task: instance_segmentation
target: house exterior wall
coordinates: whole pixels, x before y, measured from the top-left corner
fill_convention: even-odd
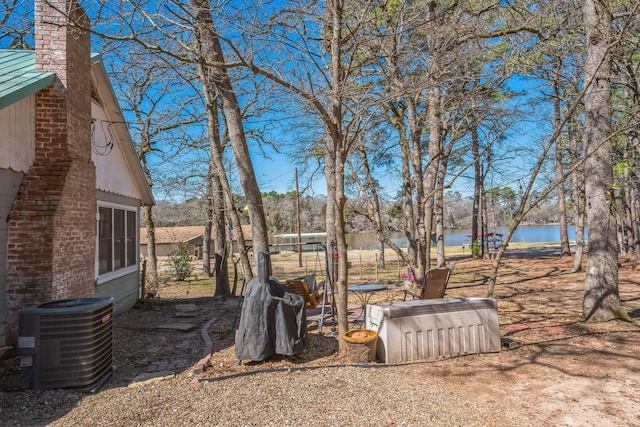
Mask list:
[[[133,307],[139,298],[140,288],[140,273],[138,269],[136,271],[109,281],[97,285],[95,295],[97,298],[110,297],[114,297],[114,313],[118,314],[126,311]]]
[[[3,131],[0,135],[0,169],[9,169],[19,172],[27,172],[33,163],[35,154],[35,96],[29,96],[7,107],[0,110],[0,127]]]
[[[8,220],[7,301],[7,317],[6,344],[13,345],[17,340],[17,321],[19,309],[50,300],[93,296],[95,291],[95,229],[96,183],[95,167],[91,159],[91,102],[90,39],[88,33],[66,25],[65,13],[70,12],[72,20],[89,24],[88,19],[75,0],[35,0],[35,19],[36,71],[56,72],[57,79],[53,85],[37,93],[35,99],[35,155],[33,165],[25,175]]]
[[[115,274],[99,275],[97,266],[96,268],[95,287],[95,297],[114,297],[114,312],[118,313],[123,312],[133,307],[139,297],[140,289],[140,274],[139,263],[135,267]],[[136,237],[137,253],[139,253],[140,239],[139,231],[140,215],[140,201],[135,199],[104,192],[99,190],[97,193],[97,204],[98,208],[105,205],[131,209],[132,208],[136,210],[136,218],[137,222],[136,227],[137,233]]]
[[[0,181],[3,185],[0,185],[0,345],[5,342],[7,314],[6,285],[7,249],[8,246],[7,241],[8,227],[6,219],[8,217],[10,210],[20,186],[24,174],[4,169],[0,169]]]
[[[115,143],[114,126],[123,126],[119,123],[115,124],[110,121],[105,112],[103,107],[96,102],[92,102],[91,106],[93,122],[91,138],[93,147],[92,154],[92,158],[96,167],[96,188],[101,191],[138,199],[142,198],[132,178],[119,144]],[[123,173],[128,170],[130,173]]]

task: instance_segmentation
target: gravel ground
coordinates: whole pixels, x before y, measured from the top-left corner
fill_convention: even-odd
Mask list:
[[[570,342],[525,347],[496,354],[476,355],[433,362],[401,366],[372,365],[368,368],[345,366],[318,367],[314,369],[274,371],[271,367],[226,377],[210,377],[187,370],[177,374],[160,372],[157,377],[121,385],[111,383],[97,393],[88,395],[67,391],[27,391],[14,394],[15,400],[1,413],[3,426],[180,426],[308,426],[427,426],[640,426],[640,363],[634,352],[640,343],[640,333],[623,332],[600,337],[603,348],[590,350],[591,338],[578,338]],[[554,366],[556,360],[571,358],[577,368],[567,371]],[[607,351],[609,345],[621,351],[615,356]],[[588,373],[580,369],[592,364]]]
[[[244,363],[239,366],[233,365],[233,347],[214,351],[210,368],[202,372],[195,368],[198,358],[194,353],[190,359],[192,365],[184,369],[145,373],[142,366],[132,367],[123,360],[110,381],[96,393],[86,394],[71,390],[28,390],[0,393],[0,425],[5,426],[246,426],[427,426],[640,426],[640,361],[637,357],[640,335],[637,329],[582,336],[539,344],[531,344],[497,353],[475,355],[399,366],[373,364],[368,367],[352,366],[334,355],[323,359],[324,366],[309,365],[308,361],[285,358],[264,363]],[[336,341],[332,338],[319,337],[312,332],[311,339]]]
[[[481,408],[442,381],[425,378],[423,373],[411,368],[369,369],[342,367],[300,372],[265,373],[221,381],[189,385],[189,379],[183,376],[167,379],[160,383],[137,388],[127,395],[114,390],[89,397],[78,407],[52,424],[56,426],[74,425],[82,420],[83,425],[144,425],[167,426],[183,425],[288,426],[324,425],[341,426],[424,426],[428,425],[471,426],[507,425],[506,421],[528,425],[524,420],[501,414],[497,408]],[[157,406],[149,405],[148,402],[157,402]]]
[[[548,426],[640,426],[640,324],[640,287],[637,264],[623,264],[621,272],[621,297],[635,321],[586,324],[576,321],[575,308],[568,301],[580,301],[584,276],[569,273],[571,260],[544,259],[535,261],[518,259],[505,261],[499,298],[501,335],[520,344],[496,353],[474,355],[396,366],[374,363],[367,367],[349,366],[348,361],[336,354],[337,339],[319,335],[312,321],[309,325],[309,346],[302,355],[236,365],[231,324],[237,301],[214,301],[210,298],[179,300],[168,294],[164,300],[147,303],[115,318],[114,355],[115,370],[108,382],[94,394],[87,394],[72,390],[24,390],[0,392],[0,426],[276,426]],[[467,266],[462,265],[451,283],[449,296],[469,295],[484,289],[476,284],[486,276],[484,264],[475,261]],[[14,383],[18,365],[14,358],[0,363],[0,386],[8,389]],[[176,321],[193,323],[194,328],[187,331],[159,329],[157,325]],[[198,306],[191,317],[176,319],[177,306],[187,303]],[[203,371],[197,363],[210,353],[210,366]],[[203,332],[212,341],[209,349]]]

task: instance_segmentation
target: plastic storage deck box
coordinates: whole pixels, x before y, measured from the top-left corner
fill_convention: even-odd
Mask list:
[[[496,299],[488,298],[454,298],[450,299],[439,299],[407,301],[367,305],[366,328],[378,332],[376,351],[377,360],[388,363],[395,363],[434,359],[465,354],[499,352],[501,345]]]

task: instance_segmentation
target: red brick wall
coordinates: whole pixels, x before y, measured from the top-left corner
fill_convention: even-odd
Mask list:
[[[17,320],[20,309],[54,299],[88,297],[94,294],[95,286],[96,180],[95,167],[91,159],[91,107],[90,40],[87,31],[63,25],[67,18],[55,9],[63,11],[72,10],[71,20],[80,19],[86,29],[88,22],[85,15],[74,0],[36,0],[36,66],[38,70],[55,72],[57,76],[56,84],[36,94],[36,150],[34,164],[23,180],[17,199],[10,214],[8,228],[7,301],[8,309],[7,344],[15,344],[17,336]]]

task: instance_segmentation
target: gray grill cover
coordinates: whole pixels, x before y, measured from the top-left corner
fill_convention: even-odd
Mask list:
[[[306,323],[306,316],[303,297],[297,294],[286,286],[270,276],[271,269],[269,255],[261,252],[258,257],[258,277],[254,277],[247,283],[235,345],[237,362],[248,359],[254,361],[263,361],[276,354],[288,356],[301,353],[305,349],[307,336]]]

